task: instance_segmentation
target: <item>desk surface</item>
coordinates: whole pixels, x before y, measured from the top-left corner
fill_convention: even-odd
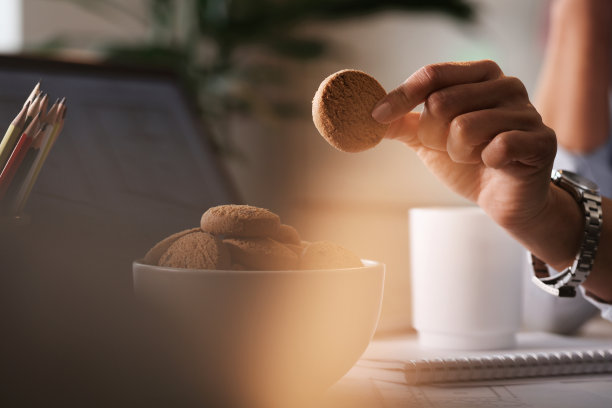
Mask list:
[[[395,380],[393,375],[385,376],[364,364],[357,363],[338,383],[329,390],[321,406],[325,408],[406,408],[434,408],[521,407],[540,407],[573,408],[577,407],[586,408],[612,407],[612,375],[605,374],[593,375],[546,377],[472,383],[410,386]],[[540,350],[554,348],[567,348],[573,344],[577,347],[602,346],[612,347],[612,323],[599,319],[594,319],[586,325],[578,335],[573,337],[559,336],[543,333],[520,333],[518,339],[520,350]],[[360,360],[388,358],[390,356],[399,361],[438,355],[445,356],[458,356],[457,352],[438,352],[420,349],[415,335],[405,335],[373,341]]]

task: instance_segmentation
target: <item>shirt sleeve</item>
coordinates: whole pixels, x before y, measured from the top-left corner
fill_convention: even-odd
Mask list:
[[[568,170],[579,174],[592,180],[599,185],[600,191],[603,196],[612,197],[612,136],[607,143],[589,154],[578,154],[570,152],[558,145],[557,153],[554,163],[554,168]]]
[[[580,286],[580,290],[584,298],[589,302],[598,308],[601,312],[601,316],[608,321],[612,321],[612,304],[606,303],[599,301],[588,295],[582,286]]]

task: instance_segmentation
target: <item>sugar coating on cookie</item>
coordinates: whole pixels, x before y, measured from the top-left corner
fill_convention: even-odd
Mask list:
[[[152,247],[145,255],[143,260],[145,264],[153,265],[157,265],[161,257],[174,242],[185,235],[189,234],[194,232],[201,231],[199,227],[196,228],[188,229],[173,234],[165,238]]]
[[[201,229],[214,235],[222,235],[238,237],[247,237],[270,236],[274,235],[277,231],[280,225],[280,217],[267,209],[246,205],[235,205],[223,205],[210,208],[202,215],[200,225]]]
[[[284,245],[269,238],[228,238],[223,240],[223,243],[227,245],[230,251],[233,262],[239,263],[249,269],[258,270],[287,270],[296,269],[298,262],[298,255],[293,251]]]
[[[345,152],[360,152],[376,146],[382,139],[388,127],[388,124],[382,124],[374,120],[371,115],[374,106],[385,96],[386,92],[376,79],[361,71],[347,69],[335,73],[326,78],[320,85],[314,97],[312,104],[312,114],[314,123],[320,134],[334,147]]]
[[[300,269],[312,270],[321,269],[344,268],[362,267],[363,265],[359,257],[349,250],[337,244],[326,241],[317,241],[311,243],[305,247],[301,255],[300,264]]]
[[[205,232],[199,231],[184,235],[173,242],[161,257],[159,261],[159,266],[193,269],[228,269],[231,264],[231,260],[228,248],[221,241],[221,240]]]

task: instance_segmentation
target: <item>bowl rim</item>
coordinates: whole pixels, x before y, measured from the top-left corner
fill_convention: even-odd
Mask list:
[[[364,265],[360,267],[340,268],[314,269],[302,270],[298,269],[292,270],[231,270],[192,269],[169,267],[153,265],[145,263],[143,258],[132,261],[132,270],[136,273],[136,269],[160,272],[191,274],[251,274],[287,274],[310,273],[351,272],[355,272],[381,269],[385,271],[385,263],[367,259],[361,259]]]

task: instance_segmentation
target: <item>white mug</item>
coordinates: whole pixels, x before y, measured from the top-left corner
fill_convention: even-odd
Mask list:
[[[522,266],[526,258],[524,249],[478,207],[444,207],[414,208],[409,211],[409,228],[410,234],[413,325],[418,330],[419,342],[424,347],[433,348],[467,350],[513,348],[516,344],[516,335],[521,323],[521,308]]]

